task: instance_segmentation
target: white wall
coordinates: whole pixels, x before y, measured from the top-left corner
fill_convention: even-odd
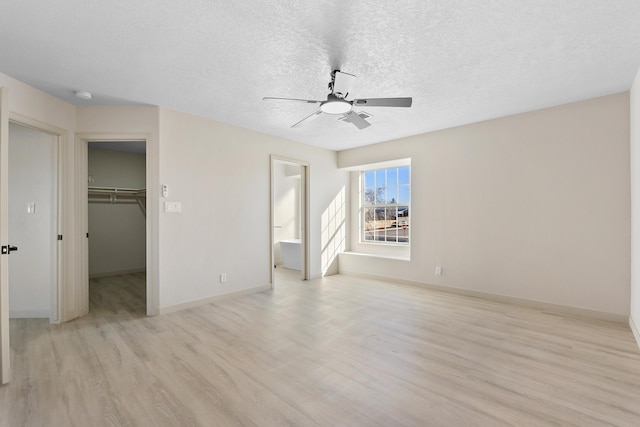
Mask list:
[[[374,275],[566,306],[625,317],[629,312],[630,248],[629,145],[629,95],[625,93],[532,112],[341,152],[338,156],[340,168],[409,157],[412,163],[412,237],[410,261],[354,255],[340,255],[340,272]],[[435,265],[443,266],[443,276],[435,276]],[[357,238],[357,225],[354,221],[350,236]]]
[[[640,345],[640,231],[640,70],[632,86],[630,96],[630,156],[631,178],[631,269],[630,324],[634,332],[637,341]]]
[[[56,211],[55,149],[56,139],[51,135],[26,127],[11,123],[9,127],[9,243],[18,247],[18,251],[12,253],[9,259],[9,288],[10,318],[50,318],[52,295],[55,290],[57,269],[56,244],[57,240]],[[35,207],[29,214],[27,208],[31,203]]]
[[[112,203],[88,203],[89,236],[89,271],[90,277],[104,276],[145,270],[146,260],[146,237],[144,213],[137,204]],[[94,149],[88,150],[88,173],[92,180],[90,186],[143,189],[146,185],[145,155]]]
[[[274,225],[276,228],[274,230],[274,255],[276,264],[280,265],[282,261],[280,245],[280,240],[296,239],[300,239],[300,206],[301,166],[277,162],[274,164]]]
[[[321,257],[323,250],[321,241],[322,215],[343,191],[348,183],[348,174],[336,169],[336,152],[324,150],[177,112],[160,109],[160,181],[170,186],[172,195],[163,201],[182,202],[182,213],[160,213],[160,306],[165,308],[179,304],[268,285],[270,281],[270,155],[277,155],[310,163],[310,272],[313,278],[321,275]],[[219,284],[220,273],[228,273],[228,282],[223,285]]]

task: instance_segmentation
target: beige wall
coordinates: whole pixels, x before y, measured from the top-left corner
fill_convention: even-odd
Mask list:
[[[640,233],[640,70],[631,89],[630,99],[630,127],[631,131],[630,140],[631,191],[631,274],[631,293],[630,316],[630,324],[635,333],[636,339],[640,345]]]
[[[340,168],[410,157],[412,166],[412,239],[410,261],[351,255],[340,256],[340,272],[373,275],[549,303],[623,316],[629,313],[630,248],[629,145],[629,94],[619,94],[341,152],[338,156]],[[357,224],[354,220],[350,235],[357,240]],[[443,276],[434,275],[436,265],[443,266]]]
[[[160,282],[161,308],[220,295],[264,286],[270,284],[270,155],[277,155],[310,163],[310,274],[317,277],[321,274],[321,216],[348,183],[348,174],[336,169],[336,152],[320,149],[181,113],[160,109],[160,181],[171,188],[171,196],[162,201],[182,202],[182,213],[161,213],[160,222]],[[222,272],[227,274],[228,282],[220,285],[219,276]]]
[[[88,204],[89,254],[89,276],[93,277],[126,273],[136,271],[144,271],[146,263],[146,246],[145,215],[137,204],[93,202]],[[88,162],[88,173],[93,181],[89,185],[99,187],[143,189],[146,185],[145,155],[93,149],[89,149]]]

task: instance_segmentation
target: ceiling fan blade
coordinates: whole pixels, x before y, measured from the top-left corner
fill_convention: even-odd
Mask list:
[[[380,98],[358,99],[354,100],[353,103],[354,106],[363,106],[386,107],[411,107],[412,103],[412,97],[400,97],[398,98]]]
[[[291,126],[293,128],[299,127],[303,124],[307,122],[311,121],[321,114],[322,114],[322,111],[321,110],[317,110],[317,111],[306,117],[300,121]]]
[[[371,124],[365,120],[362,116],[352,110],[344,114],[343,118],[339,119],[353,124],[361,130],[366,128],[370,126]]]
[[[334,75],[333,94],[340,98],[346,98],[352,85],[356,78],[356,76],[351,74],[336,71]]]
[[[278,100],[291,101],[308,103],[313,104],[318,104],[324,101],[314,100],[298,99],[294,98],[290,98],[270,97],[263,97],[263,100]]]

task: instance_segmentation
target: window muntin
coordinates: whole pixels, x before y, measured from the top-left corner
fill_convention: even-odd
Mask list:
[[[361,202],[362,214],[361,221],[363,234],[361,238],[363,242],[377,243],[408,244],[410,232],[409,210],[410,204],[410,166],[405,166],[363,171],[362,180],[363,196]]]

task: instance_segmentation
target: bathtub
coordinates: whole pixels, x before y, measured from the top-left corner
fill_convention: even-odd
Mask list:
[[[293,239],[289,240],[280,240],[281,255],[284,268],[296,270],[301,270],[301,254],[302,250],[301,245],[301,239]]]

